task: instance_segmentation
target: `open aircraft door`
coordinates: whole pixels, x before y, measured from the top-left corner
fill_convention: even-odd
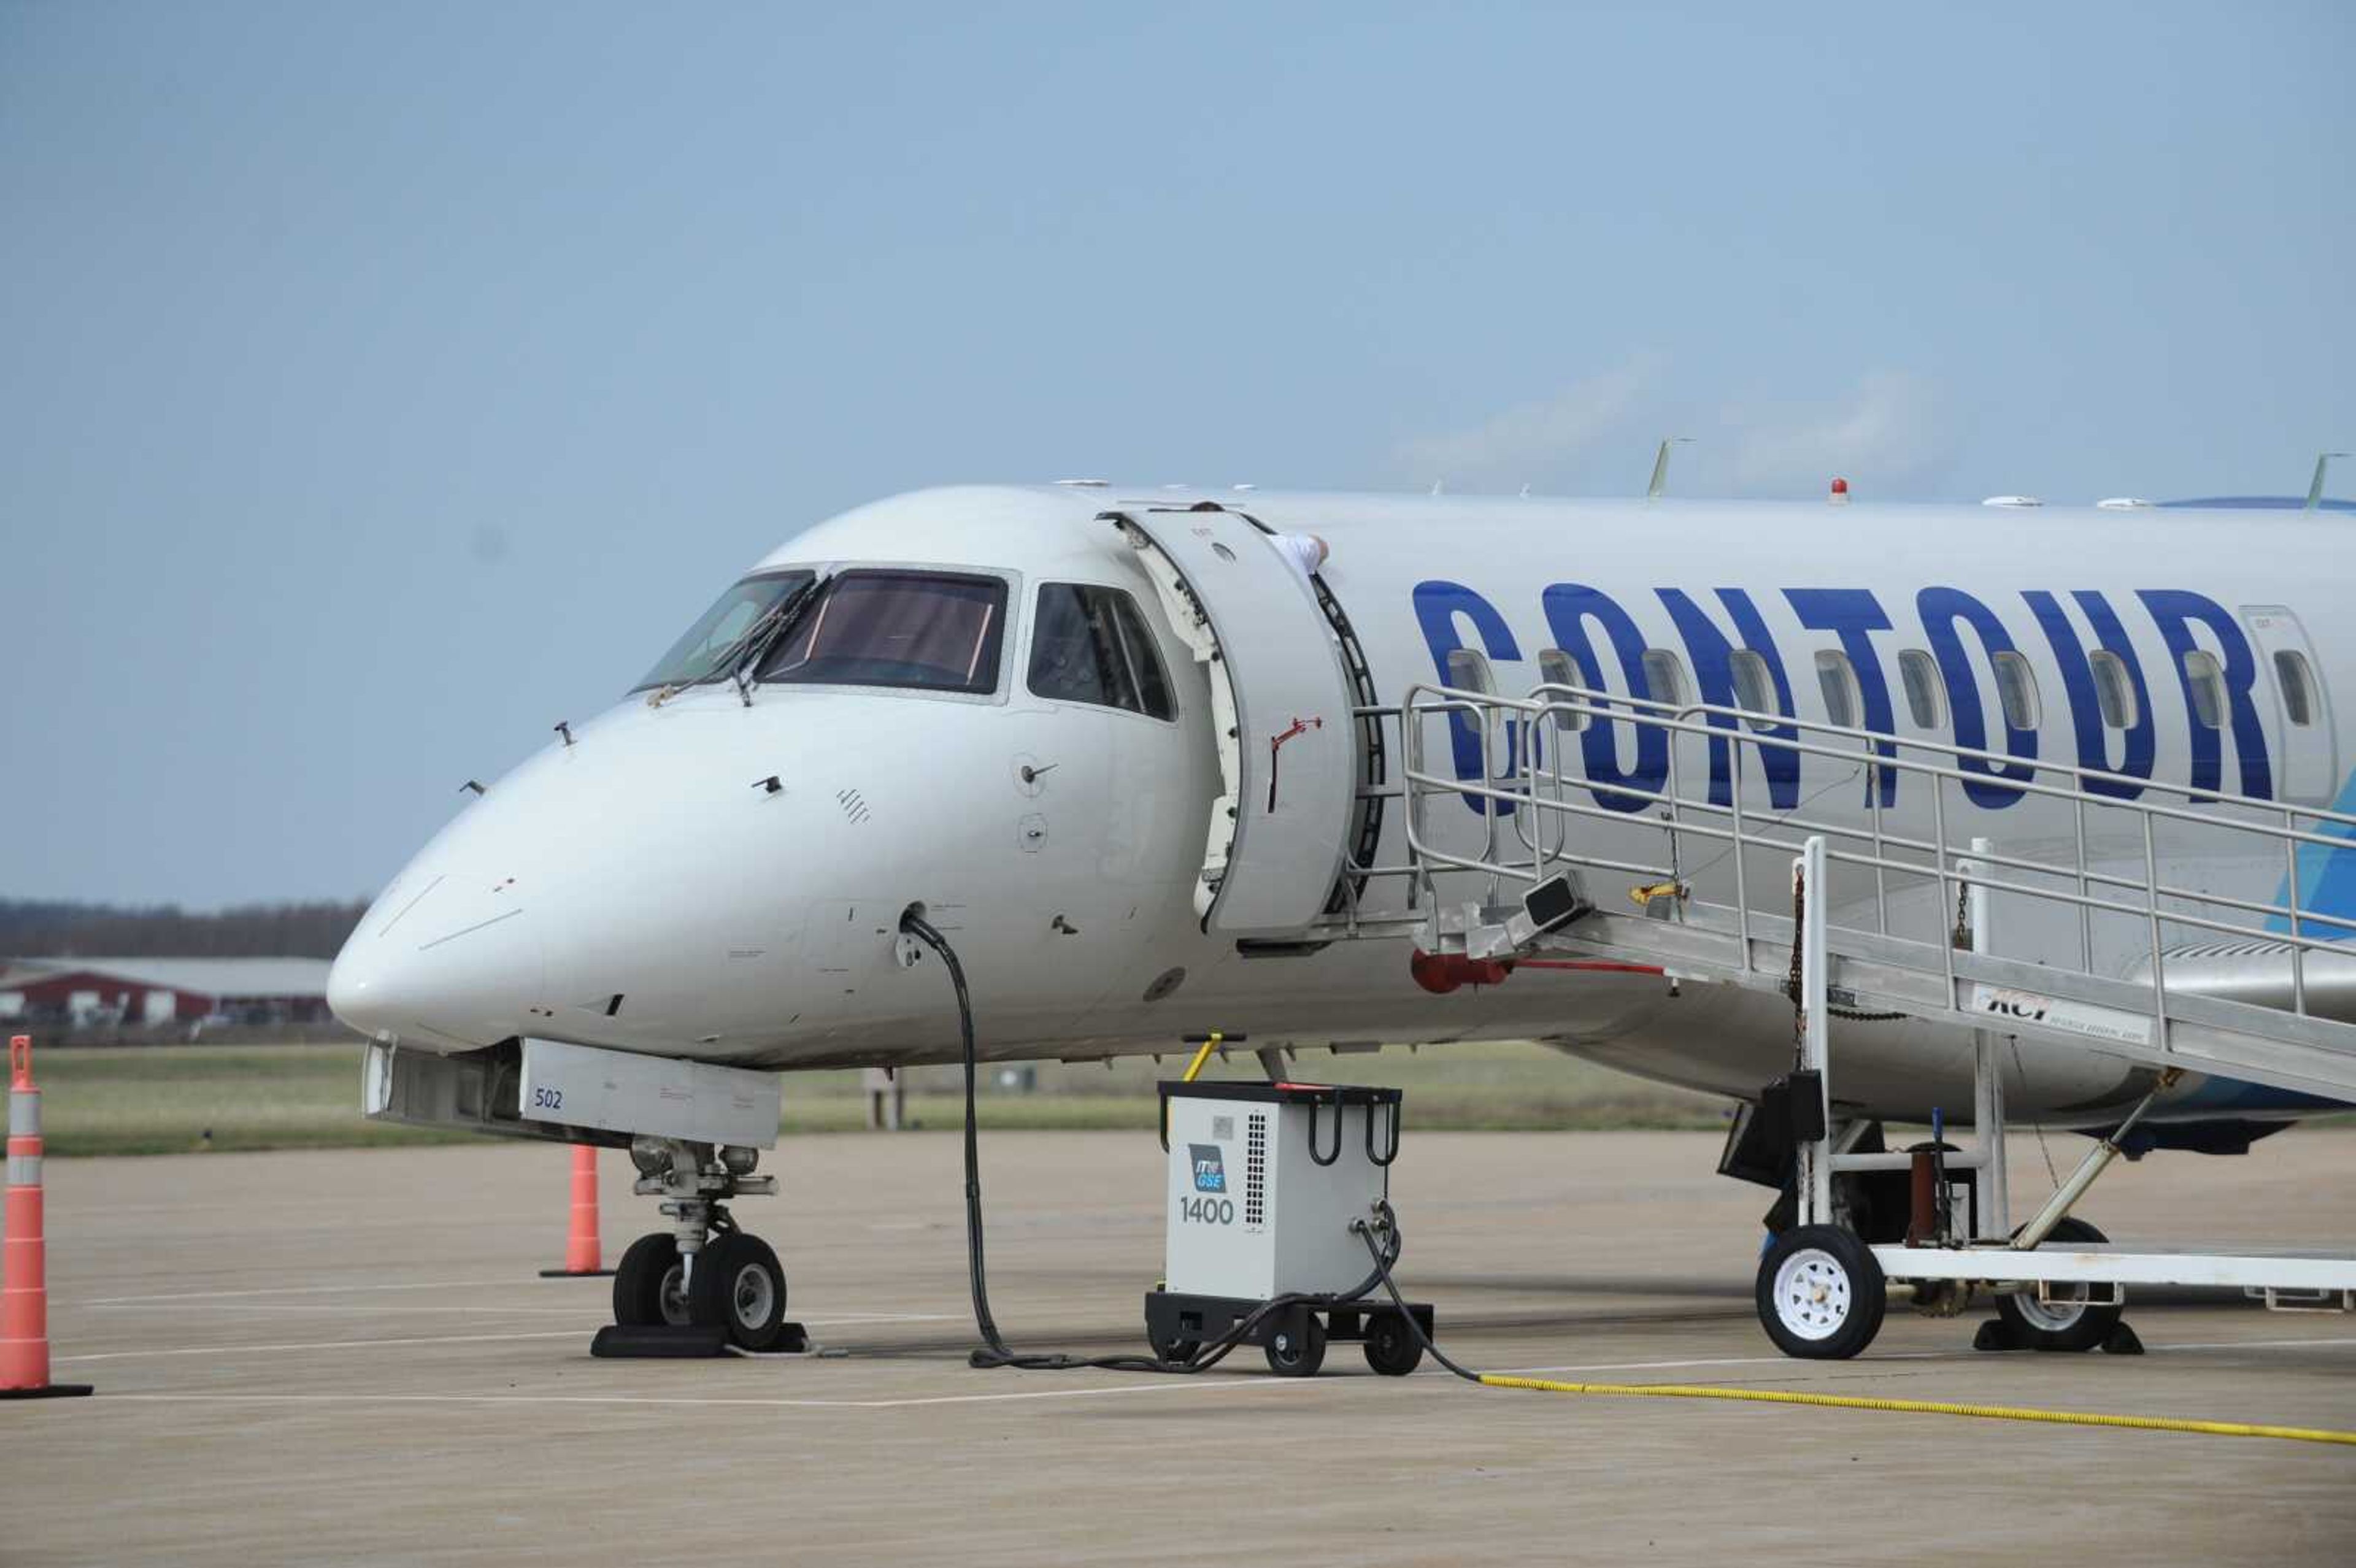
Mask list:
[[[2308,804],[2330,805],[2340,789],[2334,716],[2329,695],[2321,687],[2321,667],[2302,624],[2287,607],[2242,606],[2241,614],[2257,644],[2262,666],[2261,681],[2271,685],[2276,696],[2279,771],[2275,788],[2277,798]]]
[[[1319,920],[1336,887],[1356,805],[1357,734],[1352,692],[1333,633],[1310,588],[1277,551],[1262,530],[1245,516],[1207,504],[1187,510],[1142,509],[1105,515],[1138,550],[1173,625],[1207,673],[1223,783],[1223,795],[1213,803],[1194,905],[1206,931],[1243,939],[1295,937]]]

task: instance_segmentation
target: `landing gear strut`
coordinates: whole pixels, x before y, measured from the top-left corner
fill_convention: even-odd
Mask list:
[[[660,1211],[673,1222],[670,1230],[642,1235],[626,1250],[615,1275],[614,1316],[619,1328],[716,1330],[738,1349],[754,1352],[801,1348],[801,1329],[785,1318],[788,1287],[774,1250],[766,1243],[738,1229],[727,1206],[735,1197],[775,1194],[776,1178],[753,1175],[759,1154],[752,1148],[642,1136],[633,1140],[629,1151],[639,1174],[634,1191],[661,1198]]]

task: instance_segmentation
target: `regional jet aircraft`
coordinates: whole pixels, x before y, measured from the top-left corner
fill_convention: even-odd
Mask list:
[[[956,944],[983,1057],[1088,1059],[1174,1050],[1182,1034],[1220,1028],[1274,1050],[1526,1037],[1649,1078],[1748,1100],[1792,1061],[1793,1010],[1777,997],[1626,964],[1528,972],[1419,951],[1438,913],[1494,893],[1496,863],[1541,844],[1601,866],[1659,862],[1665,809],[1727,809],[1893,840],[1984,836],[2002,847],[2079,843],[2082,870],[2132,862],[2226,909],[2284,908],[2307,935],[2356,936],[2354,853],[2219,853],[2193,834],[2131,843],[2028,784],[2074,773],[2095,804],[2164,795],[2190,810],[2306,810],[2305,827],[2343,838],[2356,799],[2338,742],[2336,696],[2356,688],[2356,563],[2344,516],[2143,507],[1820,506],[1141,490],[1080,483],[925,490],[862,507],[802,531],[730,586],[630,690],[478,793],[381,894],[335,965],[331,1005],[369,1037],[372,1113],[626,1147],[675,1224],[630,1249],[616,1306],[624,1321],[724,1321],[742,1344],[766,1344],[785,1298],[774,1254],[723,1219],[776,1131],[776,1072],[956,1061],[958,1019],[938,965],[915,961],[904,922],[913,912]],[[1970,1115],[1973,1041],[1954,1022],[1879,1018],[1839,1022],[1841,1115],[1909,1121]],[[2108,1128],[2154,1088],[2155,1073],[2099,1047],[2022,1038],[2006,1083],[2011,1115],[2064,1128]],[[2197,1072],[2170,1083],[2137,1130],[2144,1145],[2230,1153],[2325,1100]],[[2292,979],[2269,943],[2172,942],[2168,981],[2356,1021],[2356,966],[2310,962]],[[2129,975],[2157,955],[2138,922],[2025,918],[2005,933],[2006,952]],[[1730,899],[1744,859],[1687,855],[1665,881],[1625,891],[1590,875],[1583,897],[1674,919],[1680,900]],[[1826,896],[1944,933],[1948,882],[1893,891],[1857,881]],[[1547,817],[1494,784],[1508,763],[1583,813]],[[1936,742],[1956,775],[1929,787],[1879,760]],[[1545,692],[1544,725],[1463,697]],[[1277,536],[1316,535],[1331,552],[1312,576]],[[1803,731],[1852,739],[1850,752],[1762,743]],[[1684,732],[1637,723],[1637,705],[1703,717]],[[1418,758],[1450,787],[1413,788]]]

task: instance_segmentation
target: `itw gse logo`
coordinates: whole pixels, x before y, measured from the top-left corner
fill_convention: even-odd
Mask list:
[[[1194,1189],[1201,1192],[1224,1194],[1227,1190],[1221,1149],[1215,1145],[1190,1143],[1189,1147],[1192,1162]]]

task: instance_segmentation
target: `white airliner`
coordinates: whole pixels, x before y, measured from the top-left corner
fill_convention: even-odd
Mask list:
[[[2342,515],[2142,507],[1818,506],[1137,490],[1087,484],[932,489],[867,505],[800,532],[724,592],[632,690],[488,786],[392,880],[336,962],[333,1010],[371,1038],[371,1107],[500,1130],[626,1145],[677,1223],[633,1249],[616,1310],[642,1320],[725,1311],[748,1344],[783,1305],[773,1256],[718,1220],[735,1268],[695,1303],[680,1273],[775,1133],[729,1135],[620,1108],[715,1091],[697,1072],[953,1061],[958,1019],[938,965],[903,963],[901,918],[914,909],[957,944],[984,1057],[1076,1059],[1172,1051],[1188,1031],[1248,1032],[1254,1048],[1526,1038],[1654,1079],[1747,1099],[1791,1063],[1792,1011],[1770,996],[1602,968],[1468,986],[1412,965],[1408,880],[1345,874],[1404,860],[1405,803],[1368,783],[1398,775],[1400,735],[1363,716],[1418,684],[1518,694],[1546,683],[1748,710],[2089,769],[2130,796],[2141,782],[2314,807],[2355,806],[2338,743],[2335,694],[2356,690],[2356,559]],[[1598,830],[1602,859],[1658,856],[1647,800],[1677,768],[1689,788],[1742,789],[1751,810],[1921,831],[1933,804],[1862,764],[1635,734],[1605,720],[1577,732],[1576,786],[1623,820]],[[1843,1023],[1839,1094],[1858,1117],[1968,1120],[1974,1084],[1969,1031],[1922,1021]],[[2153,1087],[2154,1072],[2094,1049],[2022,1040],[2008,1088],[2011,1115],[2062,1127],[2107,1128]],[[2328,1101],[2196,1073],[2165,1092],[2143,1129],[2147,1144],[2226,1152]],[[1942,803],[1948,829],[2019,846],[2068,840],[2072,813],[2008,785],[2021,774],[1990,760]],[[2190,842],[2159,847],[2172,878],[2223,900],[2281,901],[2283,856],[2218,857]],[[1425,836],[1474,858],[1500,824],[1471,790],[1423,801]],[[2356,919],[2356,855],[2308,855],[2297,905],[2320,918]],[[2280,964],[2265,953],[2201,952],[2169,983],[2279,989]],[[1419,740],[1471,782],[1490,767],[1474,719],[1424,715]],[[2319,964],[2304,976],[2309,1012],[2356,1020],[2356,975]],[[1274,548],[1272,532],[1315,533],[1332,550],[1313,582]],[[2014,956],[2080,940],[2066,919],[2008,933]],[[2128,974],[2142,949],[2124,939],[2094,962]],[[1703,893],[1730,875],[1722,862],[1683,869]]]

